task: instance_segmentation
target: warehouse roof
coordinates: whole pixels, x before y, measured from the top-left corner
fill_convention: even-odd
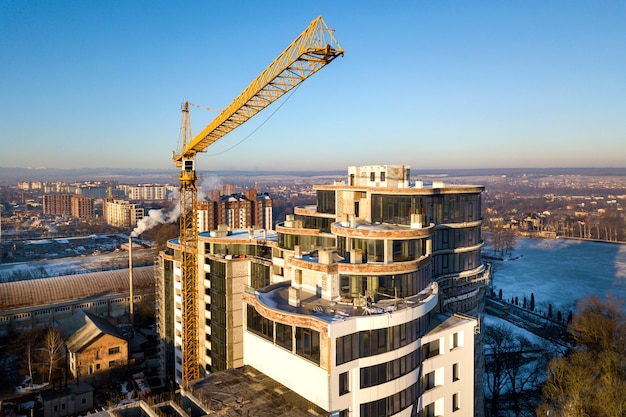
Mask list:
[[[124,269],[104,271],[48,278],[24,280],[14,282],[0,283],[0,311],[5,311],[43,305],[47,305],[79,300],[87,301],[91,298],[101,298],[107,296],[113,296],[117,294],[129,294],[129,269]],[[155,285],[155,270],[153,266],[133,268],[133,287],[135,291],[153,290]]]

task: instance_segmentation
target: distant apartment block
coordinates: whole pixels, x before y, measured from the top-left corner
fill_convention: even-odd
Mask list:
[[[90,218],[94,217],[94,201],[92,198],[71,194],[48,194],[43,196],[43,215],[50,215],[71,216],[79,218]]]
[[[138,221],[144,217],[144,209],[129,201],[115,198],[108,198],[104,200],[103,208],[103,212],[106,222],[111,225],[122,228],[136,227]]]
[[[271,197],[266,193],[256,194],[255,203],[255,222],[254,226],[257,226],[263,229],[269,230],[273,228],[273,203]]]
[[[230,195],[235,193],[236,186],[233,184],[224,184],[222,187],[222,195]]]
[[[41,181],[33,181],[32,182],[26,181],[18,181],[17,186],[18,189],[27,191],[29,190],[33,190],[42,189],[43,186]]]
[[[271,230],[273,221],[272,212],[272,198],[266,193],[257,194],[256,189],[251,189],[242,194],[233,194],[219,197],[219,199],[214,201],[206,201],[198,204],[198,217],[199,231],[202,232],[217,229],[219,225],[226,225],[232,229],[258,228]]]
[[[43,196],[43,215],[50,215],[71,216],[71,201],[72,195],[68,194],[48,194]]]
[[[117,187],[124,191],[126,195],[129,200],[138,201],[165,200],[167,195],[167,187],[163,185],[147,184],[143,184],[139,185],[121,185]]]
[[[94,199],[89,197],[80,196],[76,195],[71,197],[71,210],[72,216],[80,218],[94,218]]]

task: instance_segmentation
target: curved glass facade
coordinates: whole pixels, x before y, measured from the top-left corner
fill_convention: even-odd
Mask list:
[[[300,246],[303,252],[309,252],[320,247],[335,247],[335,238],[320,236],[302,235],[283,233],[278,232],[278,244],[283,249],[294,250],[296,246]]]
[[[417,368],[421,362],[419,349],[409,354],[391,361],[367,367],[360,368],[360,387],[361,389],[382,384],[394,380],[411,372]]]
[[[352,334],[340,337],[336,339],[336,365],[340,365],[357,359],[380,354],[395,350],[407,345],[417,340],[422,336],[428,325],[428,316],[424,316],[403,324],[393,326],[386,328],[360,331]]]
[[[390,297],[410,297],[420,292],[430,283],[431,277],[431,271],[429,267],[426,267],[413,272],[404,274],[382,275],[340,275],[340,290],[341,296],[351,298],[362,296],[370,296],[377,297],[386,295]]]
[[[250,331],[272,343],[290,351],[291,352],[312,362],[319,366],[320,362],[320,333],[312,329],[280,323],[267,318],[258,313],[253,306],[248,304],[246,308],[247,315],[246,328]]]
[[[428,195],[422,196],[373,194],[371,201],[372,212],[371,210],[372,221],[377,222],[396,224],[411,224],[411,214],[422,214],[422,224],[472,221],[481,219],[481,200],[480,193],[458,194]]]
[[[340,254],[345,254],[351,250],[360,250],[363,256],[363,262],[384,262],[385,250],[384,245],[386,240],[382,239],[348,238],[341,236],[337,236],[337,249]],[[393,262],[400,262],[417,260],[426,254],[426,245],[423,239],[411,239],[407,240],[389,240],[392,247],[392,258]]]

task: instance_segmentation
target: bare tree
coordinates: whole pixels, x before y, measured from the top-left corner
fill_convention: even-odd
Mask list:
[[[513,341],[511,346],[511,350],[507,356],[505,369],[505,373],[508,383],[508,394],[511,400],[514,416],[529,415],[525,412],[529,412],[534,416],[534,409],[539,399],[535,396],[529,396],[528,392],[534,392],[539,385],[544,372],[550,350],[547,346],[534,344],[522,335],[518,334],[513,336]]]
[[[509,228],[510,229],[505,229],[503,235],[503,251],[507,251],[509,255],[511,255],[514,248],[515,248],[516,242],[516,238],[515,231]]]
[[[487,383],[487,395],[488,405],[487,410],[491,416],[497,416],[506,410],[517,417],[526,416],[534,416],[534,412],[540,399],[536,393],[545,373],[545,368],[550,350],[547,346],[535,344],[522,335],[515,332],[505,323],[494,326],[485,327],[484,338],[485,370],[485,379]]]
[[[27,342],[25,350],[25,359],[28,372],[29,376],[29,385],[32,386],[33,382],[33,364],[32,351],[32,347],[30,342]]]
[[[35,327],[30,330],[21,333],[14,339],[9,341],[8,351],[21,360],[21,367],[20,372],[24,375],[28,375],[32,384],[35,372],[41,372],[40,365],[41,361],[40,358],[42,343],[42,329]]]
[[[484,338],[485,368],[486,378],[490,404],[489,409],[492,416],[497,416],[500,405],[500,397],[503,392],[506,382],[507,355],[511,348],[513,341],[512,331],[504,324],[486,327]]]
[[[503,256],[505,240],[504,236],[505,234],[504,224],[500,221],[490,226],[491,239],[491,243],[494,253],[494,255],[498,253]]]
[[[45,345],[45,350],[47,355],[48,363],[48,381],[52,381],[52,375],[53,369],[57,367],[58,362],[63,358],[63,339],[61,333],[57,327],[49,327],[46,332],[44,341]]]

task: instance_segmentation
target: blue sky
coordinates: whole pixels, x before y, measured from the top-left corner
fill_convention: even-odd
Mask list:
[[[170,153],[179,146],[182,101],[219,109],[226,106],[320,13],[347,53],[306,81],[267,122],[240,145],[223,152],[251,134],[282,103],[282,99],[199,155],[197,165],[200,170],[238,169],[285,170],[345,169],[348,165],[409,164],[413,170],[428,169],[512,167],[626,167],[626,1],[301,1],[177,2],[155,1],[44,1],[0,0],[0,167],[79,167],[174,168]],[[192,130],[197,133],[218,113],[192,108]]]

